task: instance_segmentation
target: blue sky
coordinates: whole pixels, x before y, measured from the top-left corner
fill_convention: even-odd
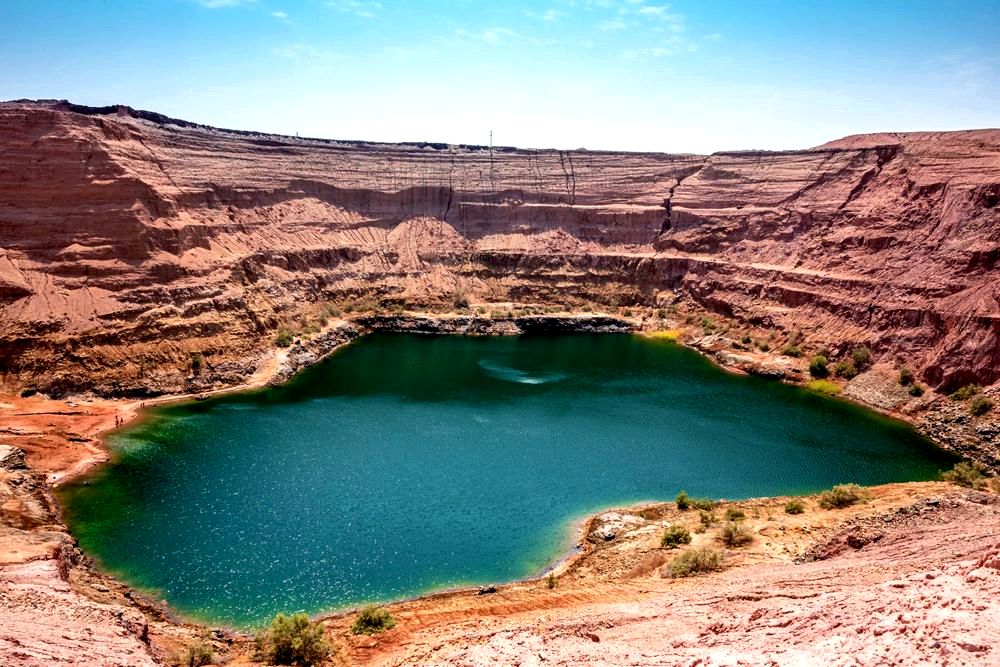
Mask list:
[[[336,138],[486,143],[492,129],[497,144],[542,147],[708,152],[727,149],[808,147],[855,132],[1000,127],[1000,0],[930,1],[911,0],[747,1],[563,0],[490,2],[467,0],[0,0],[0,98],[61,98],[92,105],[122,103],[217,126]]]

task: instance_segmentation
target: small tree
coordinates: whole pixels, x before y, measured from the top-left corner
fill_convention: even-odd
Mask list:
[[[293,335],[289,331],[285,330],[280,330],[276,336],[274,341],[276,346],[284,348],[289,347],[292,343],[294,339]]]
[[[675,499],[676,505],[678,510],[684,511],[690,508],[690,499],[686,491],[682,490],[677,495]]]
[[[921,385],[914,383],[909,388],[908,392],[911,396],[916,397],[921,397],[925,392],[924,388]]]
[[[331,649],[326,639],[324,627],[319,622],[312,622],[305,614],[300,613],[289,616],[279,612],[268,628],[258,635],[257,644],[262,656],[271,663],[277,665],[299,665],[307,667],[321,663],[329,656]]]
[[[357,635],[362,634],[371,635],[380,633],[390,629],[395,626],[396,622],[391,615],[386,609],[375,606],[369,606],[361,610],[351,627],[352,633]]]
[[[784,510],[787,514],[793,515],[802,514],[805,509],[804,503],[798,499],[792,499],[785,503]]]
[[[984,395],[980,394],[972,397],[969,406],[969,410],[972,415],[977,416],[982,416],[991,410],[994,406],[994,402]]]
[[[809,372],[812,377],[820,379],[825,378],[829,376],[828,361],[827,357],[820,355],[816,355],[811,359],[809,366]]]
[[[693,576],[697,574],[715,571],[721,569],[723,558],[723,553],[717,550],[705,547],[686,550],[676,555],[669,565],[668,571],[664,573],[674,578]]]
[[[835,367],[835,374],[839,377],[849,380],[857,376],[858,372],[853,363],[849,361],[839,361]]]
[[[973,384],[968,384],[955,391],[951,396],[952,400],[961,401],[967,400],[980,393],[982,389],[981,385]]]
[[[732,522],[744,520],[746,515],[744,511],[740,509],[736,508],[727,508],[725,512],[725,519]]]
[[[899,384],[903,386],[908,386],[912,384],[915,379],[914,372],[908,366],[903,366],[899,371],[898,380]]]
[[[855,484],[845,484],[834,486],[829,490],[821,494],[818,502],[821,508],[826,509],[838,509],[850,506],[860,502],[867,502],[868,498],[868,493],[861,487]]]
[[[746,545],[753,541],[753,537],[750,531],[741,522],[731,521],[727,521],[720,530],[719,539],[727,546],[732,548]]]
[[[865,346],[861,346],[853,349],[851,353],[852,361],[855,368],[859,371],[867,369],[871,363],[871,352],[869,348]]]
[[[690,544],[692,540],[689,530],[684,526],[677,524],[671,524],[666,529],[661,540],[661,546],[667,548],[673,549],[685,544]]]
[[[941,474],[941,479],[965,487],[975,489],[981,489],[987,487],[987,480],[985,476],[987,469],[984,465],[976,461],[963,461],[956,464],[952,469]]]

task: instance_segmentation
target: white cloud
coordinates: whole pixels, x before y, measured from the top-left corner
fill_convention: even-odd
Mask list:
[[[510,41],[521,37],[520,35],[512,29],[504,27],[489,27],[478,31],[472,31],[462,28],[456,29],[453,34],[457,39],[465,41],[471,40],[480,41],[491,45],[495,45]]]
[[[274,18],[285,21],[289,18],[287,13],[283,11],[273,11],[269,13]]]
[[[565,15],[565,12],[551,8],[541,12],[531,11],[526,11],[526,16],[537,20],[546,21],[554,21]]]
[[[615,31],[624,29],[627,27],[627,23],[623,19],[614,18],[616,19],[607,20],[597,25],[598,29],[604,31]]]
[[[377,18],[383,7],[382,2],[363,0],[329,0],[325,3],[330,7],[342,12],[349,13],[361,18]]]
[[[337,52],[326,50],[311,44],[300,43],[296,43],[270,49],[272,53],[277,56],[285,59],[297,61],[335,61],[348,59],[350,56]]]

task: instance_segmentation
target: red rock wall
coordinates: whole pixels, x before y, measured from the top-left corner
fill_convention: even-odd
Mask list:
[[[5,384],[121,391],[176,391],[186,387],[190,353],[202,352],[219,381],[235,381],[249,373],[280,323],[313,302],[368,296],[390,301],[449,302],[458,282],[480,300],[657,305],[680,295],[728,316],[803,330],[809,341],[827,344],[868,343],[878,355],[897,355],[936,386],[1000,379],[1000,207],[1000,131],[853,136],[809,151],[722,153],[709,156],[499,149],[322,141],[214,130],[123,108],[99,114],[64,104],[0,104],[0,373]]]

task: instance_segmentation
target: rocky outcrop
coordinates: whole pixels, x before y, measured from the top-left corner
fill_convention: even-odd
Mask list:
[[[56,102],[0,104],[0,308],[0,376],[7,387],[141,395],[237,384],[253,373],[278,329],[304,330],[327,304],[450,305],[459,293],[475,302],[658,307],[679,300],[758,327],[802,331],[807,345],[870,345],[877,358],[906,362],[930,385],[946,389],[973,381],[988,384],[1000,379],[1000,130],[858,136],[806,151],[721,153],[707,156],[326,141],[220,130],[124,107],[90,108]]]

